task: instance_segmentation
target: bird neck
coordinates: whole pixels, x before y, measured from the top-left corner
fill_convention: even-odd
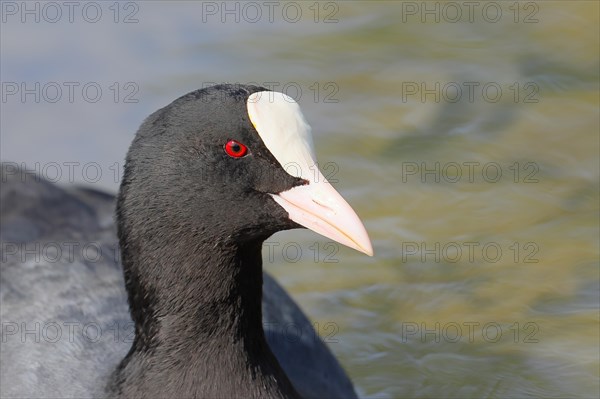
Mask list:
[[[235,397],[295,397],[297,394],[267,344],[262,326],[262,241],[240,244],[230,240],[219,240],[201,243],[195,242],[159,243],[148,240],[138,258],[127,252],[123,258],[125,277],[136,334],[131,350],[116,372],[113,391],[124,396],[161,396],[157,392],[164,392],[166,396]],[[168,253],[160,253],[160,248],[171,248]]]
[[[215,241],[200,245],[196,244],[171,246],[169,253],[153,254],[148,250],[144,252],[148,255],[144,263],[145,288],[130,284],[133,291],[140,290],[142,295],[135,295],[132,311],[141,342],[145,345],[152,346],[158,332],[176,335],[184,340],[194,337],[195,342],[199,339],[224,339],[249,336],[253,339],[259,339],[262,335],[262,271],[261,242],[242,246],[235,243]],[[156,259],[157,265],[148,265],[148,258]],[[157,272],[150,274],[146,273],[149,269]]]

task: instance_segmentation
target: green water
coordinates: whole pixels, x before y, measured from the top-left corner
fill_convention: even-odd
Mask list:
[[[315,241],[321,242],[321,260],[325,260],[325,242],[306,232],[280,233],[274,240],[297,240],[307,254],[298,263],[282,263],[296,254],[291,250],[266,267],[289,288],[322,330],[350,374],[361,394],[370,397],[596,397],[599,392],[599,180],[598,2],[537,2],[525,11],[534,12],[536,23],[514,23],[513,14],[493,24],[481,18],[462,23],[404,20],[400,2],[342,3],[336,26],[325,31],[284,37],[242,38],[238,44],[249,53],[261,42],[265,82],[273,72],[281,81],[336,82],[338,103],[301,103],[313,127],[320,161],[337,163],[336,184],[366,223],[376,250],[373,259],[343,248],[334,257],[340,263],[314,263]],[[334,322],[338,329],[323,329],[326,322]],[[507,14],[512,3],[498,3]],[[474,88],[472,100],[468,98],[468,84]],[[457,102],[456,85],[464,90]],[[423,96],[422,85],[434,93]],[[494,98],[499,86],[502,98]],[[487,95],[480,89],[487,84]]]

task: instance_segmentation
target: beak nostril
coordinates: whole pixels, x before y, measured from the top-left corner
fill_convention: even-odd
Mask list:
[[[316,204],[327,209],[335,214],[336,214],[335,210],[332,207],[325,203],[318,200],[319,199],[313,198],[312,197],[312,201]]]

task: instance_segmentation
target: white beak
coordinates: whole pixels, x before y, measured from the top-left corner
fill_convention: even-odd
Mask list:
[[[267,147],[279,162],[289,173],[307,180],[309,184],[295,187],[287,191],[272,195],[275,201],[287,211],[291,220],[320,234],[371,256],[373,252],[371,241],[360,219],[351,207],[318,170],[312,146],[312,138],[309,127],[304,118],[297,103],[290,97],[278,92],[259,92],[251,95],[247,102],[248,113],[251,121]]]

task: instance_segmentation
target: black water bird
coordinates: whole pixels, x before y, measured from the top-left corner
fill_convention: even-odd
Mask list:
[[[2,397],[18,396],[202,397],[244,398],[355,397],[351,383],[331,353],[315,335],[309,321],[282,289],[262,269],[261,246],[274,232],[303,226],[370,255],[373,251],[367,233],[353,210],[314,167],[315,161],[310,131],[295,101],[283,94],[248,85],[219,85],[188,93],[148,117],[139,129],[128,153],[117,201],[117,228],[120,256],[108,256],[116,246],[111,213],[113,197],[96,191],[78,188],[63,189],[3,163],[2,212],[2,272],[0,294],[2,301]],[[63,253],[52,263],[46,257],[30,259],[23,253],[33,242],[45,246],[49,243],[96,243],[99,256],[91,261],[82,251],[66,260]],[[291,322],[304,333],[295,340],[286,339],[277,328]],[[123,280],[127,295],[124,300]]]

